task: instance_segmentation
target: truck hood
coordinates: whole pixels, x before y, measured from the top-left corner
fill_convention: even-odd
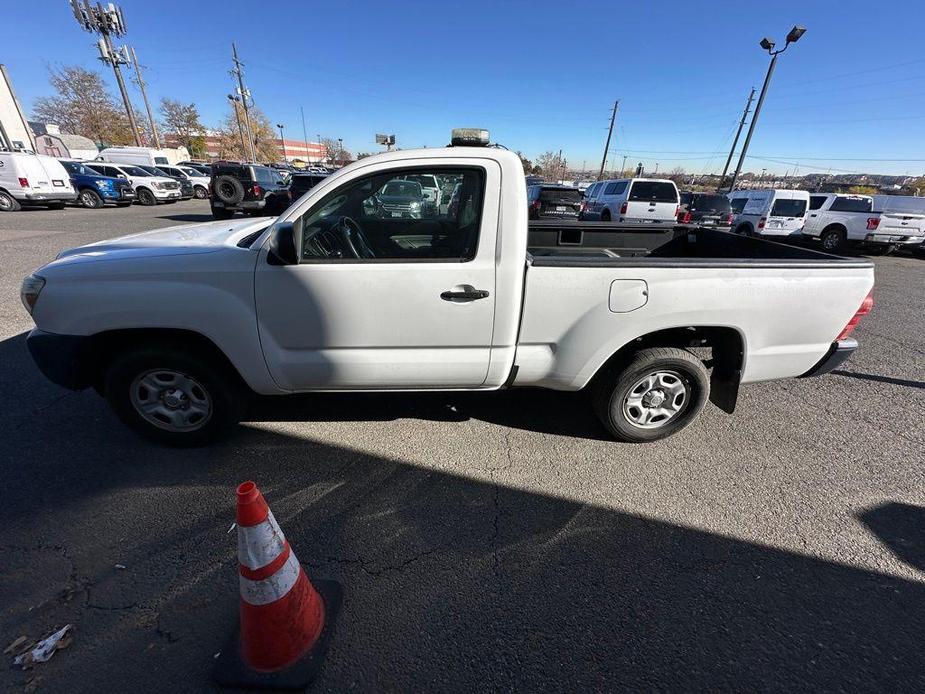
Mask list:
[[[123,236],[62,251],[58,256],[58,260],[78,256],[93,257],[99,259],[106,257],[133,257],[194,254],[211,252],[237,243],[242,238],[271,224],[275,218],[246,218],[235,220],[219,220],[208,222],[182,225]]]

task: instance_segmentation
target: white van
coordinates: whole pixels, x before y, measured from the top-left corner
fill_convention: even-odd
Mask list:
[[[26,152],[0,151],[0,212],[20,210],[22,205],[36,205],[56,209],[64,208],[66,202],[76,200],[77,194],[73,187],[68,173],[58,160],[52,157]]]
[[[763,189],[759,190],[737,190],[728,194],[734,216],[732,230],[736,233],[749,235],[774,236],[801,235],[806,219],[806,215],[809,204],[809,192],[802,190]]]
[[[632,223],[675,223],[679,210],[679,194],[675,183],[668,179],[652,179],[634,178],[599,181],[587,188],[579,219],[598,221],[614,221]]]
[[[149,148],[145,147],[111,147],[103,149],[97,157],[96,161],[126,164],[155,166],[162,165],[173,165],[180,159],[178,150]]]
[[[180,182],[171,178],[156,176],[136,166],[122,164],[118,165],[93,161],[85,163],[88,167],[104,176],[127,179],[131,182],[136,194],[135,200],[140,204],[148,206],[160,203],[175,203],[181,198]]]

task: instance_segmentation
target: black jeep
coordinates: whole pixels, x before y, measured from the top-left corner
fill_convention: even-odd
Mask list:
[[[212,196],[210,202],[213,218],[218,219],[228,219],[237,211],[254,216],[277,215],[284,211],[291,203],[291,197],[288,185],[277,170],[267,166],[238,162],[218,161],[211,165],[211,185]]]

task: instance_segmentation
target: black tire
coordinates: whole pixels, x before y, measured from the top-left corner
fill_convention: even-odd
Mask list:
[[[243,185],[238,179],[230,175],[221,175],[213,182],[213,195],[219,200],[228,205],[235,205],[239,203],[243,200],[245,193]]]
[[[194,199],[208,199],[208,190],[203,186],[195,186],[194,191]]]
[[[0,212],[8,212],[21,210],[21,206],[15,198],[7,192],[3,190],[0,190]]]
[[[611,220],[611,214],[609,210],[608,209],[604,209],[601,214],[601,218],[600,218],[602,222],[610,222]]]
[[[830,226],[823,230],[820,236],[820,241],[825,252],[832,253],[839,253],[845,250],[846,232],[842,227],[834,226]]]
[[[746,224],[740,224],[735,228],[735,233],[744,236],[751,236],[751,229],[750,225]]]
[[[211,208],[213,219],[220,220],[230,219],[234,214],[234,210],[230,210],[223,208],[216,208]]]
[[[686,427],[696,419],[708,399],[710,386],[709,374],[702,361],[688,351],[677,348],[651,348],[638,351],[627,364],[612,367],[597,377],[592,388],[594,407],[597,415],[610,433],[620,441],[635,443],[649,442],[668,437]],[[684,392],[676,394],[677,410],[670,414],[656,414],[649,425],[641,425],[630,420],[634,411],[644,418],[646,411],[656,411],[656,407],[627,404],[633,391],[639,393],[639,387],[647,375],[661,373],[669,384],[676,382]],[[657,387],[642,393],[643,404],[650,393],[668,395]],[[665,402],[672,401],[670,394]]]
[[[153,206],[157,204],[157,200],[153,193],[148,189],[143,187],[136,190],[136,201],[143,206]]]
[[[898,248],[898,244],[872,244],[868,251],[869,255],[880,256],[884,256],[892,254]]]
[[[122,354],[110,364],[104,376],[103,389],[106,398],[121,421],[137,433],[156,442],[177,447],[190,447],[203,445],[218,439],[243,417],[247,395],[245,388],[239,385],[237,374],[229,374],[215,360],[179,344],[153,344]],[[191,384],[187,389],[191,394],[185,398],[187,409],[181,405],[170,409],[166,400],[139,381],[146,373],[166,389],[160,394],[167,397],[185,389],[173,387],[172,382],[163,380],[169,373],[186,378],[185,382],[178,379],[173,382]],[[145,417],[133,403],[132,390],[136,392],[135,400],[141,403],[150,402],[160,410],[170,412],[189,419],[189,429],[180,430],[159,410]],[[195,402],[208,402],[208,414],[200,414],[190,407]],[[160,425],[153,423],[151,419],[161,421]]]
[[[65,201],[57,201],[55,202],[47,203],[46,208],[52,210],[61,210],[65,208]]]
[[[94,190],[88,188],[80,191],[78,198],[78,202],[82,207],[90,209],[96,209],[101,207],[104,205],[104,201],[100,195]]]

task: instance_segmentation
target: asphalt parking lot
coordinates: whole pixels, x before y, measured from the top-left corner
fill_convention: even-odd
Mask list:
[[[0,451],[4,496],[0,509],[0,641],[40,636],[56,625],[75,624],[75,643],[36,670],[41,691],[208,691],[212,662],[236,622],[238,594],[234,534],[234,485],[256,479],[299,558],[314,577],[339,580],[346,595],[317,691],[630,690],[925,690],[925,377],[925,260],[903,256],[876,258],[876,307],[856,332],[862,347],[840,371],[821,378],[746,386],[733,417],[709,407],[695,425],[669,440],[637,447],[608,440],[583,395],[526,391],[471,395],[309,396],[265,402],[228,442],[201,450],[171,450],[144,443],[119,424],[94,391],[73,393],[49,384],[32,364],[23,340],[32,323],[17,297],[20,279],[64,248],[139,230],[210,219],[207,203],[194,201],[150,208],[18,212],[0,215]],[[22,689],[24,672],[0,668],[0,688]]]

